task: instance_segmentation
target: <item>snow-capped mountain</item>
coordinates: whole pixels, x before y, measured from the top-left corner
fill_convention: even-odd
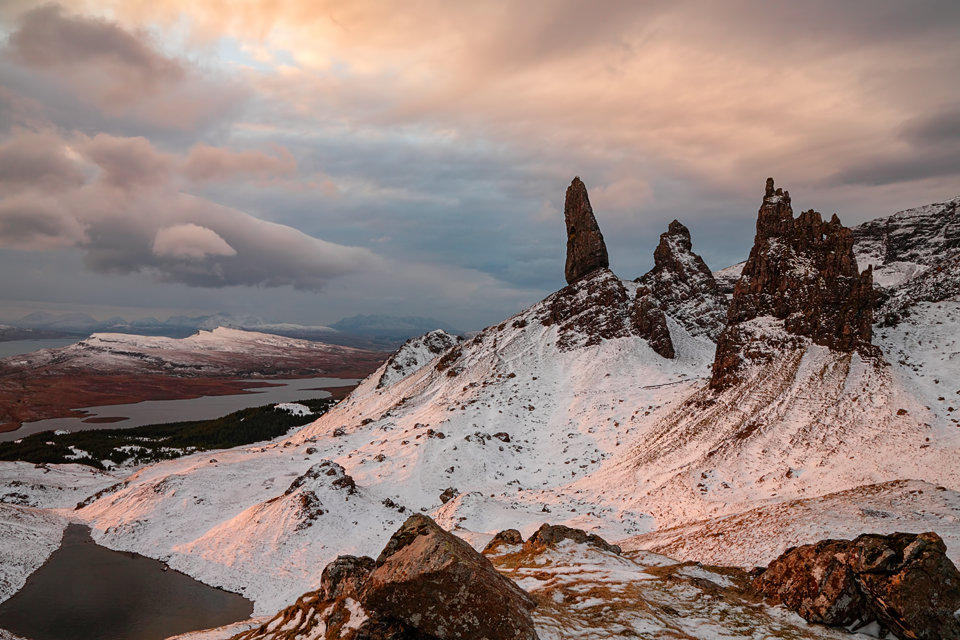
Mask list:
[[[437,331],[409,342],[329,413],[289,437],[238,449],[201,454],[144,468],[68,516],[89,524],[100,544],[158,558],[210,584],[236,590],[255,600],[257,614],[272,614],[319,585],[320,568],[339,554],[375,555],[407,513],[425,513],[476,545],[508,527],[528,536],[542,523],[564,524],[691,560],[760,565],[792,544],[874,530],[934,530],[945,539],[952,557],[958,558],[960,455],[960,353],[954,343],[960,332],[960,303],[951,292],[953,270],[941,269],[934,300],[904,293],[900,322],[874,329],[875,295],[856,232],[810,211],[794,219],[789,194],[768,186],[761,204],[757,241],[727,301],[723,287],[695,254],[687,230],[675,222],[662,239],[655,268],[636,282],[620,279],[602,264],[607,254],[585,191],[574,183],[567,213],[569,286],[507,320],[463,341]],[[894,288],[923,285],[926,267]],[[931,228],[928,237],[952,237],[949,225]],[[894,236],[909,235],[905,221]]]

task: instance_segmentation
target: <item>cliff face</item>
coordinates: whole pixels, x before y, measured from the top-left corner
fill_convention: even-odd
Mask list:
[[[579,177],[575,177],[566,192],[564,213],[567,232],[567,253],[565,275],[567,283],[572,284],[584,276],[600,269],[609,268],[609,258],[602,234],[596,221],[585,186]]]
[[[871,268],[860,274],[853,248],[854,237],[851,229],[843,226],[835,215],[826,223],[817,212],[810,210],[794,219],[789,193],[776,188],[772,178],[767,180],[765,195],[758,216],[755,243],[734,290],[727,317],[727,328],[720,334],[710,387],[716,390],[723,390],[739,382],[741,370],[746,360],[764,361],[763,349],[756,346],[757,335],[743,325],[765,316],[781,321],[784,334],[776,338],[781,344],[792,341],[792,336],[809,338],[812,342],[839,351],[848,352],[859,349],[872,354],[875,350],[871,345],[874,299]]]
[[[684,225],[675,220],[668,226],[668,231],[660,236],[660,242],[654,253],[655,267],[636,281],[649,289],[651,294],[658,302],[661,309],[681,324],[693,335],[704,335],[715,341],[722,331],[726,322],[727,302],[716,281],[713,274],[699,255],[693,252],[690,232]]]

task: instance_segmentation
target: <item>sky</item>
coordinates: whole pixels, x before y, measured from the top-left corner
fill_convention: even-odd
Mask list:
[[[407,0],[401,4],[370,0],[63,0],[59,3],[1,0],[0,5],[0,322],[38,311],[88,313],[96,318],[248,313],[275,321],[321,326],[358,313],[434,317],[468,332],[499,322],[564,286],[563,193],[575,175],[584,179],[616,273],[632,279],[648,271],[659,236],[675,218],[690,228],[694,247],[714,270],[742,261],[750,250],[766,177],[791,192],[795,211],[815,209],[849,225],[960,195],[960,2],[870,0],[777,2]]]

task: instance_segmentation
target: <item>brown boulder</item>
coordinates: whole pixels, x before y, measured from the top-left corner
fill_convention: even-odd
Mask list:
[[[362,584],[375,567],[375,561],[371,558],[345,555],[338,557],[325,567],[321,575],[321,581],[319,593],[322,600],[331,600],[343,596],[357,599]]]
[[[828,540],[791,549],[772,562],[766,571],[755,579],[754,588],[776,604],[782,604],[800,614],[806,620],[834,626],[864,626],[874,621],[901,639],[943,640],[960,638],[960,621],[955,614],[960,608],[960,573],[946,555],[946,546],[936,533],[913,534],[897,533],[891,535],[865,534],[853,540]]]
[[[537,604],[528,594],[494,568],[489,560],[474,550],[468,543],[445,531],[427,516],[415,515],[410,517],[392,537],[377,560],[377,567],[367,578],[361,594],[361,602],[365,609],[387,618],[399,620],[423,632],[444,640],[473,638],[500,639],[537,639],[530,612]]]
[[[610,544],[596,534],[590,534],[582,530],[560,525],[552,525],[545,523],[531,536],[525,544],[525,548],[542,548],[554,545],[564,540],[571,540],[579,544],[587,544],[618,555],[622,552],[619,546]]]
[[[502,545],[520,545],[524,543],[521,533],[515,529],[507,529],[497,533],[483,549],[484,553],[494,550]]]
[[[609,258],[603,237],[595,218],[585,186],[579,177],[575,177],[566,192],[564,212],[567,234],[567,255],[565,269],[566,283],[571,284],[588,274],[598,269],[609,268]]]

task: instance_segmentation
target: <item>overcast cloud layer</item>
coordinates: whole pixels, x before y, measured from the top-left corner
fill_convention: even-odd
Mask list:
[[[658,236],[675,217],[692,229],[694,247],[716,269],[746,258],[766,176],[791,191],[797,209],[814,208],[849,224],[960,195],[960,7],[956,2],[507,2],[456,3],[289,0],[176,1],[66,0],[58,4],[13,0],[0,5],[0,321],[35,311],[85,311],[97,317],[245,311],[281,321],[321,324],[358,313],[434,316],[467,330],[499,321],[563,285],[563,192],[574,174],[585,180],[618,275],[634,278],[649,268]]]

